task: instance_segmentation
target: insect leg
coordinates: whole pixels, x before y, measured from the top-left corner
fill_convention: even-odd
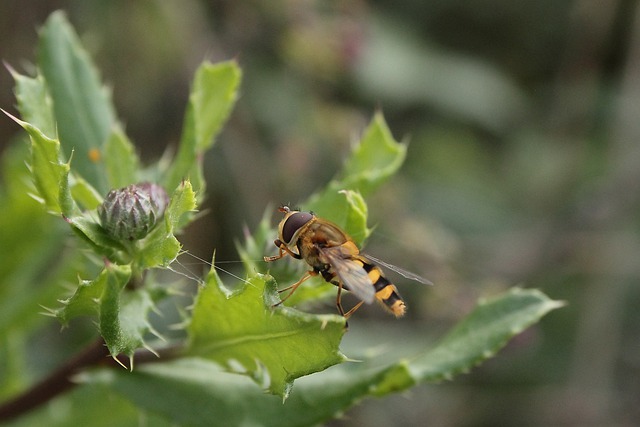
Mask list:
[[[358,303],[353,307],[346,313],[344,315],[345,318],[347,319],[365,302],[363,301],[361,301]]]
[[[277,306],[281,304],[287,300],[295,291],[302,283],[311,277],[319,274],[314,271],[307,271],[302,278],[295,283],[285,288],[278,290],[279,293],[290,291],[282,300],[273,306]]]
[[[296,259],[301,259],[300,255],[293,252],[283,243],[279,240],[275,240],[274,243],[279,249],[278,255],[274,256],[267,256],[263,257],[264,261],[267,262],[278,260],[284,257],[285,253],[291,256]]]

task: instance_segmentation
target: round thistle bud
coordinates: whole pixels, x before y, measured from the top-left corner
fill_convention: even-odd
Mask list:
[[[120,240],[137,240],[146,236],[162,216],[169,201],[166,191],[159,185],[145,182],[110,191],[105,198],[104,202],[97,209],[102,226],[111,237]]]

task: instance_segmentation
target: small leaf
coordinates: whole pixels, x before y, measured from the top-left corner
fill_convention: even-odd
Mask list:
[[[180,229],[182,227],[188,222],[185,218],[190,213],[194,211],[197,205],[195,193],[190,181],[183,181],[176,189],[172,195],[170,203],[165,213],[165,222],[168,231],[173,232]]]
[[[13,69],[9,69],[15,81],[15,94],[18,101],[18,108],[23,119],[41,130],[43,134],[54,140],[57,134],[52,102],[46,83],[43,77],[39,75],[33,78],[18,74]]]
[[[215,361],[231,370],[247,374],[262,387],[273,393],[286,398],[295,379],[324,369],[345,360],[338,347],[344,331],[344,318],[333,315],[310,315],[283,306],[273,307],[279,300],[275,282],[270,276],[258,275],[252,278],[237,291],[231,292],[224,287],[213,268],[208,277],[205,287],[200,290],[195,305],[192,320],[188,328],[190,344],[187,354]]]
[[[94,219],[90,213],[85,213],[67,218],[65,219],[72,227],[73,231],[92,247],[94,251],[106,257],[114,262],[122,263],[126,263],[116,251],[127,251],[121,242],[119,242],[110,237],[106,232]]]
[[[61,162],[60,144],[58,140],[52,139],[43,134],[39,129],[27,122],[20,120],[3,110],[2,111],[22,127],[29,134],[32,145],[31,172],[41,199],[50,212],[67,216],[73,215],[77,210],[70,193],[69,182],[70,164]]]
[[[159,266],[167,266],[173,262],[180,252],[181,246],[178,240],[175,238],[174,233],[187,223],[189,214],[195,210],[196,206],[196,197],[190,182],[185,180],[176,189],[172,195],[169,205],[166,209],[164,215],[164,222],[157,225],[155,229],[142,241],[140,248],[136,250],[136,262],[140,269],[152,268]]]
[[[192,182],[196,191],[201,191],[204,184],[202,176],[201,155],[213,145],[215,136],[219,133],[236,100],[241,77],[241,72],[235,61],[229,61],[218,64],[203,63],[196,72],[184,121],[184,125],[179,150],[175,159],[169,170],[164,184],[165,188],[175,188],[181,180],[188,179]]]
[[[80,177],[76,177],[73,181],[71,188],[71,193],[74,200],[85,210],[92,210],[97,208],[102,202],[102,197],[87,181]]]
[[[101,299],[100,320],[100,331],[111,354],[114,357],[120,354],[124,354],[132,358],[135,350],[145,346],[144,335],[152,329],[148,319],[149,312],[154,309],[155,305],[147,289],[137,289],[133,291],[122,291],[121,283],[109,282]]]
[[[96,315],[100,314],[103,296],[110,283],[120,290],[129,280],[131,273],[130,267],[126,265],[120,266],[113,264],[108,264],[93,281],[82,280],[79,284],[74,294],[69,299],[62,301],[63,307],[54,312],[60,321],[65,325],[72,319],[79,316]]]
[[[360,141],[349,158],[338,180],[341,184],[340,186],[349,189],[356,189],[366,197],[399,169],[406,156],[406,145],[395,141],[381,113],[377,111]]]
[[[41,30],[38,52],[38,61],[48,86],[53,102],[59,138],[66,156],[75,151],[74,169],[102,194],[108,191],[103,163],[93,161],[92,152],[101,152],[115,122],[115,115],[108,92],[101,85],[97,71],[88,55],[81,45],[73,29],[62,12],[53,12]]]

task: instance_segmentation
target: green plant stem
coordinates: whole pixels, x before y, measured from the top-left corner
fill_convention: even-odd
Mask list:
[[[84,369],[95,366],[108,366],[121,369],[130,359],[122,355],[117,357],[118,361],[111,358],[103,339],[101,338],[88,346],[41,381],[19,395],[5,402],[0,405],[0,422],[4,422],[24,414],[47,402],[57,396],[69,390],[78,384],[72,378]],[[146,349],[135,353],[135,360],[136,364],[168,359],[176,356],[179,352],[177,347],[168,347],[156,355]]]

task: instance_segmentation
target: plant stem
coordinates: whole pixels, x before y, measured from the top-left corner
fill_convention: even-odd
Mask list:
[[[119,363],[112,359],[102,337],[84,349],[41,381],[19,395],[0,405],[0,422],[9,420],[26,413],[74,387],[78,384],[73,381],[73,377],[85,368],[101,365],[122,368],[129,361],[128,357],[118,356]],[[135,355],[136,364],[160,360],[157,356],[146,350]],[[163,360],[177,355],[176,348],[169,348],[162,352]]]

